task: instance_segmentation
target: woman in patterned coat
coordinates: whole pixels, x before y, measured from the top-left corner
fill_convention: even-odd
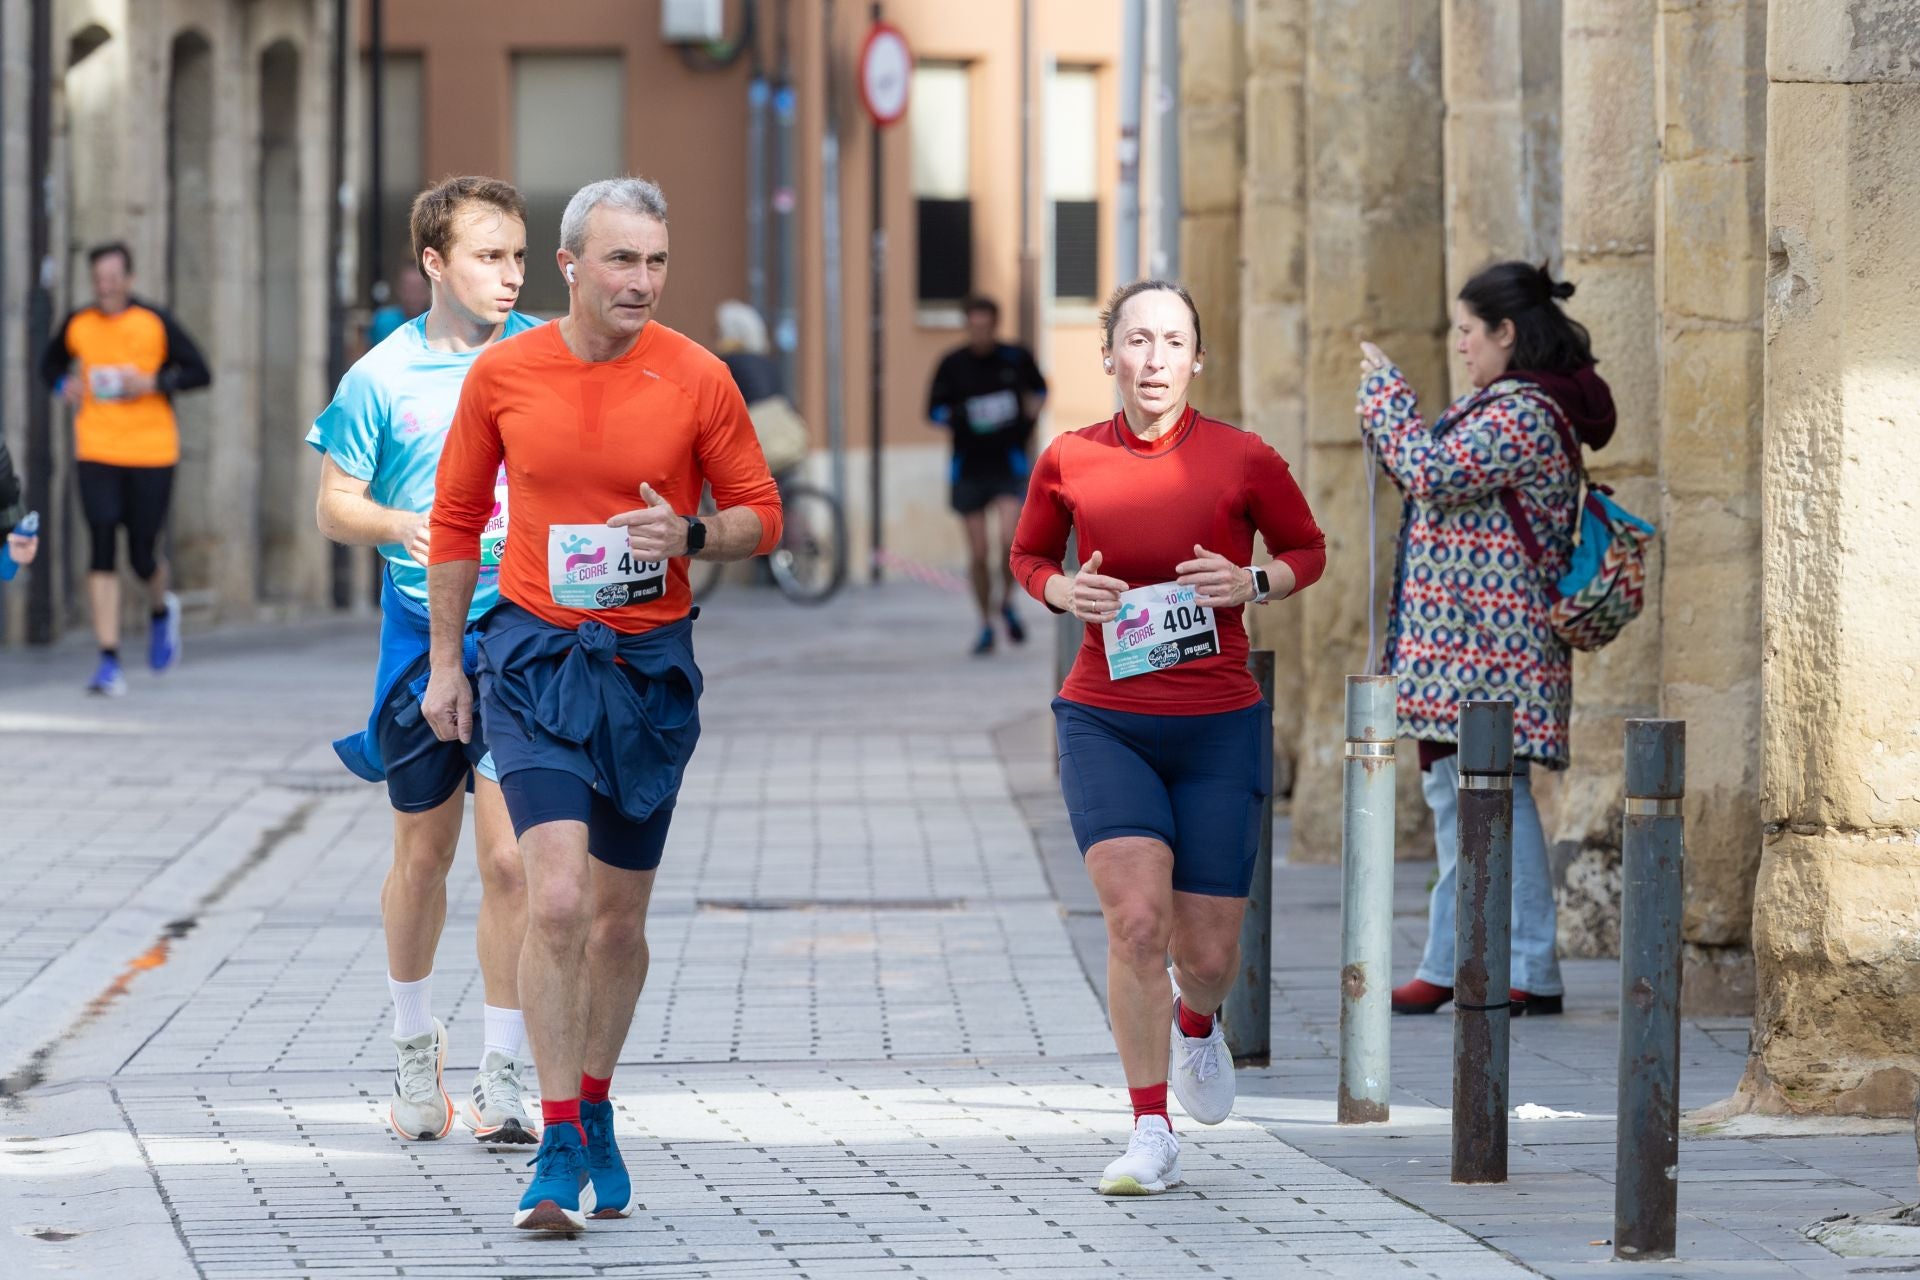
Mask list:
[[[1575,287],[1526,262],[1489,266],[1465,284],[1454,307],[1456,346],[1474,388],[1428,425],[1403,374],[1375,345],[1363,343],[1360,423],[1367,447],[1405,498],[1384,664],[1397,679],[1398,733],[1418,741],[1424,795],[1433,814],[1440,874],[1431,894],[1426,950],[1415,978],[1392,992],[1396,1013],[1431,1013],[1452,999],[1458,770],[1456,719],[1461,700],[1505,700],[1514,703],[1512,978],[1515,1015],[1561,1012],[1563,987],[1555,949],[1556,916],[1543,827],[1530,788],[1530,768],[1567,766],[1572,653],[1549,626],[1547,586],[1562,574],[1570,557],[1581,475],[1579,443],[1598,449],[1612,436],[1615,418],[1610,391],[1594,370],[1587,332],[1558,305]]]

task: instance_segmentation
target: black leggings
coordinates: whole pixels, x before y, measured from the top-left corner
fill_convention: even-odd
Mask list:
[[[151,580],[157,568],[158,544],[168,514],[174,467],[129,467],[84,461],[76,463],[81,500],[91,539],[90,571],[109,574],[116,570],[116,536],[119,525],[127,527],[129,556],[135,575],[143,581]]]

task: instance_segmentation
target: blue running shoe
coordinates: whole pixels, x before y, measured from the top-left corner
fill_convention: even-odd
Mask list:
[[[588,1136],[587,1165],[591,1181],[588,1215],[598,1220],[630,1217],[637,1205],[632,1185],[614,1136],[613,1123],[614,1112],[610,1101],[596,1102],[581,1101],[580,1109],[582,1125]]]
[[[116,658],[103,654],[100,659],[97,669],[88,686],[88,692],[101,696],[118,697],[126,694],[127,686],[119,663]]]
[[[992,654],[995,648],[995,634],[991,625],[985,625],[982,629],[971,651],[972,656],[984,656]]]
[[[529,1164],[535,1168],[535,1175],[525,1191],[514,1217],[514,1227],[532,1231],[576,1232],[585,1228],[585,1211],[582,1204],[582,1190],[587,1184],[587,1155],[579,1131],[571,1123],[556,1123],[545,1127],[540,1148]]]
[[[1016,645],[1025,644],[1027,633],[1022,621],[1012,604],[1003,605],[1002,614],[1010,641]]]
[[[180,635],[181,606],[178,598],[172,591],[164,595],[163,612],[150,621],[149,657],[151,669],[156,672],[165,672],[177,662],[181,650]]]

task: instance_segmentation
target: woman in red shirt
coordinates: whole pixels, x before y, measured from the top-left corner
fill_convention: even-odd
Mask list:
[[[1209,1125],[1225,1119],[1234,1101],[1233,1063],[1215,1016],[1238,970],[1238,941],[1272,769],[1266,710],[1247,668],[1243,606],[1284,598],[1317,580],[1325,564],[1324,540],[1285,461],[1259,437],[1196,413],[1186,395],[1205,358],[1197,310],[1183,287],[1143,280],[1118,290],[1103,315],[1105,369],[1115,380],[1123,409],[1114,418],[1056,438],[1039,459],[1017,530],[1011,560],[1016,579],[1055,612],[1070,612],[1088,625],[1074,666],[1054,703],[1063,794],[1107,923],[1110,1016],[1134,1108],[1135,1128],[1127,1152],[1108,1166],[1099,1183],[1102,1195],[1153,1194],[1179,1184],[1178,1144],[1166,1113],[1168,1081],[1190,1117]],[[1069,531],[1086,561],[1075,575],[1061,567]],[[1265,543],[1266,563],[1253,558],[1256,534]]]

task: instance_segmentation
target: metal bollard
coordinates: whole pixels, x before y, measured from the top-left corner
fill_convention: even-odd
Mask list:
[[[1507,1180],[1509,1075],[1512,792],[1512,703],[1464,700],[1459,707],[1458,861],[1456,875],[1456,959],[1451,1178],[1455,1183],[1499,1183]]]
[[[1390,1068],[1390,979],[1395,843],[1395,790],[1396,680],[1391,676],[1348,676],[1346,680],[1342,855],[1343,868],[1340,1063],[1337,1120],[1343,1124],[1386,1122],[1389,1118]]]
[[[1240,933],[1240,975],[1227,995],[1222,1011],[1225,1038],[1237,1064],[1265,1066],[1270,1062],[1271,1026],[1271,950],[1273,823],[1274,800],[1270,782],[1260,810],[1261,828],[1254,871]],[[1269,650],[1251,650],[1246,663],[1258,686],[1267,709],[1265,730],[1271,742],[1275,676],[1275,654]]]
[[[1683,820],[1685,723],[1677,720],[1629,719],[1625,727],[1625,799],[1622,837],[1623,881],[1620,1026],[1616,1146],[1615,1259],[1633,1261],[1672,1259],[1676,1244],[1682,891],[1684,860]]]

